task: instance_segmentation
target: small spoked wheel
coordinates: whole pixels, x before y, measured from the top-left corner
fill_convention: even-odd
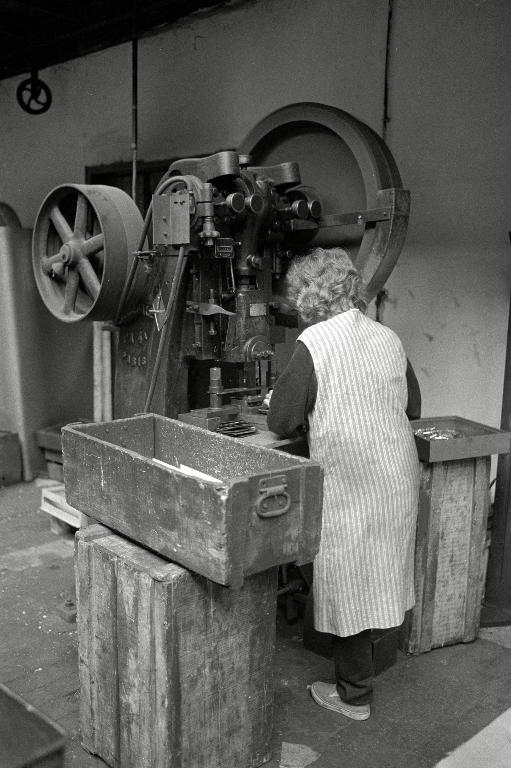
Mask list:
[[[120,189],[101,185],[76,185],[57,186],[45,199],[36,218],[33,237],[33,265],[36,282],[42,298],[50,312],[60,320],[71,323],[83,320],[111,320],[115,318],[122,290],[133,255],[138,247],[143,227],[142,216],[132,199]]]

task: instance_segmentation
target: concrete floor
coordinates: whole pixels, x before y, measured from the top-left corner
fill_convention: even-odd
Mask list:
[[[511,628],[483,629],[477,642],[440,649],[413,658],[399,654],[396,664],[377,678],[373,716],[366,722],[355,722],[317,707],[307,693],[307,684],[317,679],[331,680],[331,662],[303,648],[300,623],[289,626],[280,616],[275,673],[275,716],[273,760],[265,765],[269,768],[378,768],[502,768],[511,766]],[[0,681],[64,727],[68,735],[65,767],[104,766],[103,762],[85,752],[79,744],[78,705],[77,642],[75,625],[64,620],[61,615],[65,600],[74,594],[72,537],[53,535],[47,515],[38,512],[41,490],[35,482],[0,489]]]

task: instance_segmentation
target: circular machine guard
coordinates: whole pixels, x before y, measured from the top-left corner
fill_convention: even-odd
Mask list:
[[[368,126],[340,109],[316,103],[305,102],[289,105],[274,112],[260,122],[245,138],[238,149],[239,154],[250,155],[250,164],[254,166],[269,166],[288,161],[298,161],[303,183],[313,187],[323,196],[323,211],[319,229],[309,244],[327,247],[342,246],[349,252],[363,279],[367,299],[371,300],[382,289],[396,262],[405,240],[409,211],[409,192],[403,189],[399,172],[391,152],[381,138]]]
[[[143,227],[142,216],[132,199],[120,189],[102,185],[67,184],[55,188],[44,200],[37,215],[33,236],[33,265],[36,282],[41,296],[49,311],[60,320],[71,323],[83,320],[114,320],[133,253],[137,250]],[[132,306],[140,297],[140,286],[137,282],[128,301]]]

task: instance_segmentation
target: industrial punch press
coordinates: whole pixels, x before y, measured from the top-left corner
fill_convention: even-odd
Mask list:
[[[145,412],[157,413],[228,434],[244,435],[261,425],[261,401],[277,375],[274,346],[286,340],[286,328],[298,325],[282,294],[287,265],[294,256],[312,247],[341,245],[348,250],[361,273],[369,300],[381,290],[400,253],[407,228],[409,197],[388,147],[371,128],[337,108],[304,102],[279,109],[256,126],[237,149],[173,162],[155,189],[145,221],[132,199],[119,189],[101,185],[63,184],[46,197],[37,216],[33,240],[33,266],[38,289],[50,312],[65,323],[99,320],[114,333],[114,418]]]

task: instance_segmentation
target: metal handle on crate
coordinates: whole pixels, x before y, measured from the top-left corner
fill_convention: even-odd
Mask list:
[[[255,506],[258,516],[262,518],[272,518],[280,516],[284,514],[290,509],[291,503],[291,499],[287,489],[286,476],[276,476],[262,479],[259,484],[259,497],[256,501]]]

